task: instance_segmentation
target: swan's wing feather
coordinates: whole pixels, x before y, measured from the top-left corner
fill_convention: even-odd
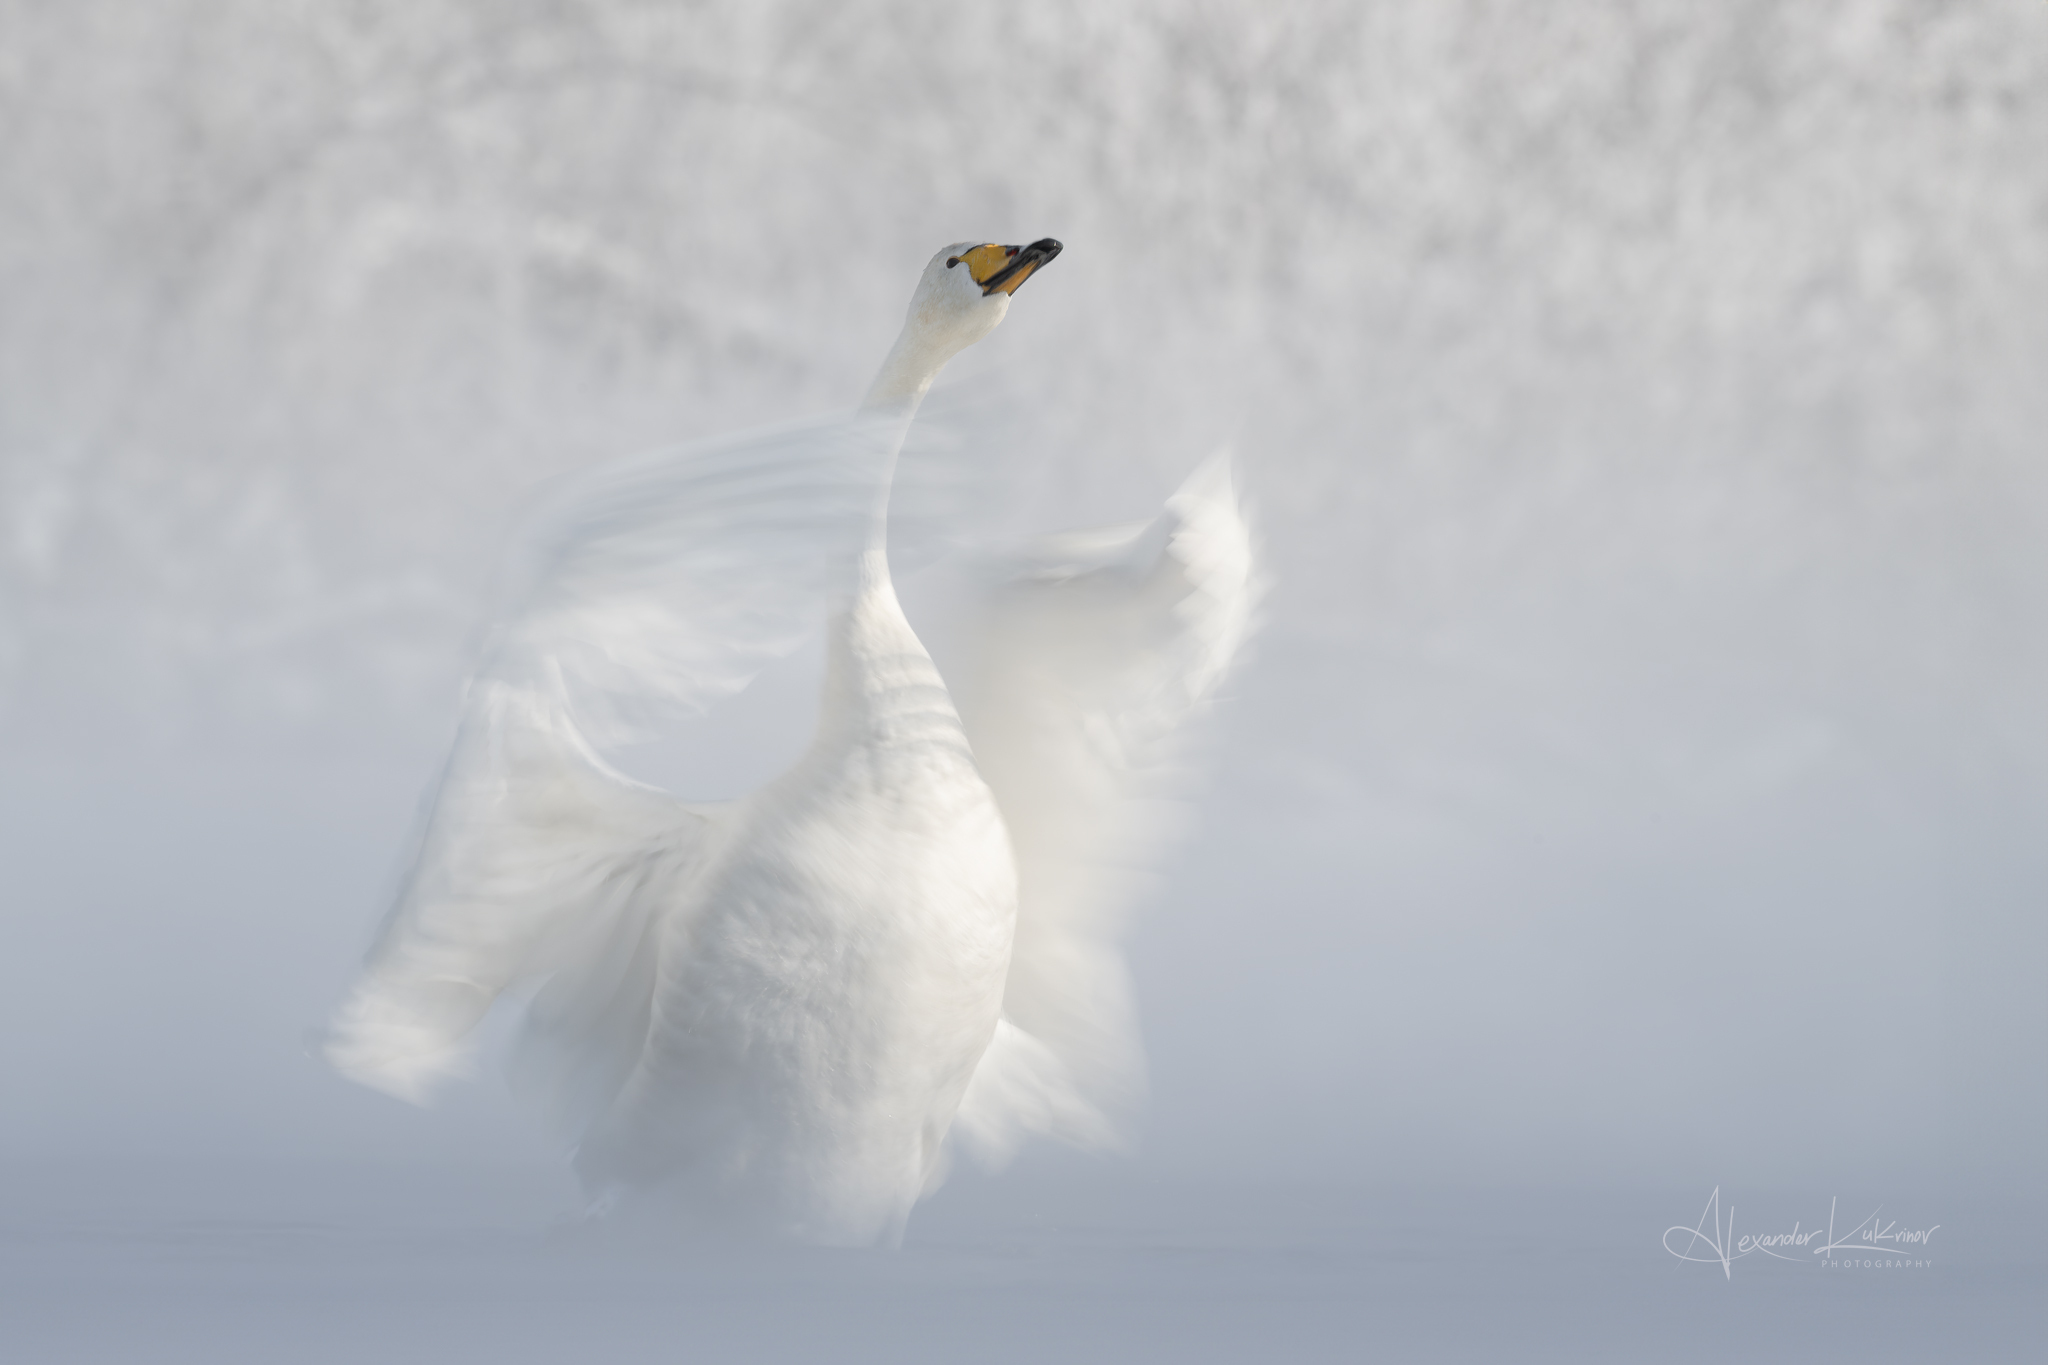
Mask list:
[[[902,428],[888,419],[856,416],[802,423],[622,462],[586,476],[568,490],[533,541],[517,606],[497,639],[493,669],[501,676],[530,678],[558,671],[583,729],[600,745],[628,735],[649,710],[697,712],[742,688],[769,661],[786,652],[815,627],[832,592],[843,587],[885,489],[890,457]]]
[[[438,1081],[465,1068],[474,1030],[502,992],[586,959],[603,956],[701,839],[705,818],[665,795],[608,770],[578,732],[559,695],[486,677],[473,683],[459,733],[404,885],[360,978],[333,1020],[326,1051],[331,1064],[350,1078],[417,1103],[425,1101]]]
[[[1172,809],[1177,739],[1209,699],[1251,630],[1261,587],[1251,534],[1222,455],[1191,475],[1154,523],[1053,538],[1040,545],[991,585],[958,701],[970,743],[1010,830],[1020,872],[1019,920],[1003,1010],[1010,1037],[999,1034],[963,1103],[957,1131],[985,1156],[1001,1160],[1026,1133],[1038,1132],[1083,1145],[1102,1145],[1138,1087],[1141,1067],[1120,937],[1122,917],[1144,860]]]
[[[683,902],[715,815],[617,774],[591,746],[655,708],[700,709],[733,692],[816,625],[866,534],[886,467],[888,430],[859,418],[794,426],[613,465],[572,485],[531,543],[520,589],[469,689],[456,742],[423,824],[410,868],[360,980],[335,1017],[325,1052],[344,1075],[416,1102],[466,1062],[476,1027],[502,993],[537,986],[518,1065],[574,1112],[602,1102],[637,1050],[651,985],[647,936],[654,921]]]

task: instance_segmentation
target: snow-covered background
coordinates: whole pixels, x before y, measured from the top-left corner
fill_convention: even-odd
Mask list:
[[[851,404],[882,355],[922,261],[948,240],[1062,238],[1068,250],[948,377],[959,396],[1002,395],[988,439],[1024,490],[1007,530],[1136,518],[1217,445],[1236,449],[1274,567],[1268,630],[1218,723],[1199,828],[1161,878],[1134,943],[1154,1089],[1139,1155],[1072,1176],[1188,1189],[1490,1187],[1652,1191],[1643,1255],[1716,1184],[1955,1206],[2046,1196],[2048,882],[2048,11],[2034,0],[1760,3],[660,3],[649,0],[0,0],[0,1148],[14,1207],[138,1209],[121,1189],[257,1190],[279,1218],[344,1168],[422,1190],[458,1167],[566,1201],[559,1160],[487,1077],[436,1112],[410,1111],[328,1076],[303,1047],[353,972],[449,727],[506,538],[547,480],[614,454]]]

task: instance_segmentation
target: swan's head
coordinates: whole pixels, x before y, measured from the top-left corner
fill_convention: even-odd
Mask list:
[[[937,252],[925,269],[909,306],[903,334],[869,397],[870,404],[920,395],[947,360],[988,334],[1004,317],[1012,295],[1030,276],[1060,253],[1063,244],[1047,237],[1024,247],[972,242],[955,243]]]

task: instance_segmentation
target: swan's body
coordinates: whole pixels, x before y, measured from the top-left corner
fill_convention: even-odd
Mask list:
[[[1248,540],[1220,466],[1197,475],[1151,532],[1060,544],[990,598],[969,726],[898,604],[881,535],[889,473],[914,409],[945,361],[995,327],[1017,285],[1060,248],[1047,241],[1028,248],[951,246],[925,271],[903,332],[856,419],[626,468],[590,489],[479,676],[409,883],[358,988],[339,1013],[329,1056],[347,1075],[414,1100],[459,1063],[476,1023],[504,990],[537,981],[520,1066],[579,1126],[578,1172],[600,1197],[655,1190],[701,1227],[839,1245],[892,1240],[938,1171],[951,1127],[997,1156],[1032,1130],[1086,1143],[1110,1136],[1109,1101],[1135,1077],[1128,1003],[1098,864],[1131,827],[1118,819],[1136,763],[1202,697],[1243,636],[1252,590]],[[799,631],[806,604],[851,579],[832,626],[821,723],[809,753],[781,779],[724,808],[691,807],[612,772],[585,741],[595,702],[649,694],[697,706],[733,690]]]
[[[686,1193],[701,1218],[733,1216],[808,1240],[869,1242],[900,1225],[936,1164],[948,1126],[997,1022],[1015,923],[1018,881],[1003,824],[939,675],[903,616],[879,553],[868,553],[858,598],[834,627],[822,722],[814,747],[793,770],[732,810],[692,883],[660,925],[653,1013],[638,1068],[580,1151],[577,1164],[590,1183],[644,1185],[677,1178],[679,1165],[712,1157],[711,1179]]]

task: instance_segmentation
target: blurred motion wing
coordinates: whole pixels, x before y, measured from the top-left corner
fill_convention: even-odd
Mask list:
[[[1014,952],[1003,1005],[1004,1020],[964,1099],[955,1130],[982,1157],[998,1163],[1034,1131],[1087,1147],[1114,1142],[1118,1118],[1140,1086],[1141,1064],[1120,940],[1122,912],[1173,808],[1176,739],[1214,691],[1252,628],[1260,587],[1251,534],[1235,493],[1228,458],[1219,455],[1192,474],[1153,523],[1052,537],[1036,546],[990,586],[958,703],[976,760],[1005,817],[1020,870],[1020,899]]]
[[[900,421],[859,415],[797,424],[623,462],[584,477],[567,490],[533,542],[520,589],[493,651],[493,672],[522,682],[557,674],[584,733],[600,746],[627,737],[651,714],[699,711],[744,687],[765,664],[794,647],[822,618],[825,601],[850,583],[850,568],[886,492],[892,457],[903,435]]]
[[[629,734],[633,723],[663,711],[700,710],[743,687],[762,666],[803,639],[846,583],[882,491],[895,430],[861,417],[793,426],[616,464],[572,484],[533,540],[517,593],[467,694],[460,729],[402,888],[358,983],[335,1017],[326,1056],[350,1078],[417,1102],[464,1063],[477,1025],[506,990],[536,987],[519,1067],[573,1111],[604,1101],[636,1057],[653,983],[649,935],[656,921],[683,900],[718,809],[691,806],[615,772],[592,745]]]

